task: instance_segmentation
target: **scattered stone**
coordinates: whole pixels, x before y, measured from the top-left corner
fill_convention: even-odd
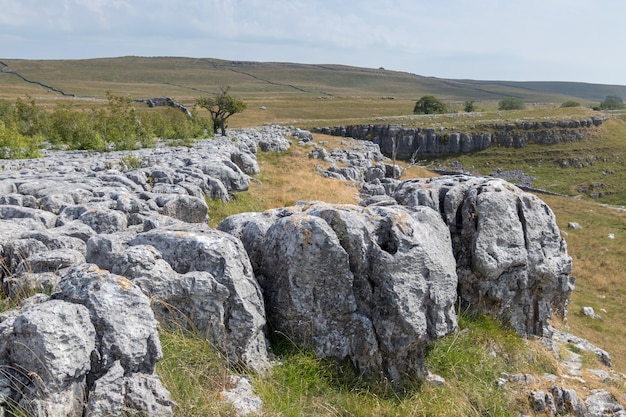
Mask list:
[[[568,224],[568,228],[570,229],[577,230],[581,230],[582,228],[582,227],[579,223],[575,222],[569,222]]]
[[[261,399],[256,394],[248,378],[231,375],[230,380],[232,387],[222,392],[223,397],[227,402],[231,403],[236,410],[236,416],[239,417],[258,416],[262,415],[262,410],[263,404]]]
[[[588,307],[582,307],[581,311],[583,315],[595,319],[601,319],[601,316],[597,314],[593,308],[594,307],[590,307],[586,306]]]
[[[563,343],[571,343],[579,349],[595,353],[603,364],[611,368],[611,357],[609,353],[599,348],[588,341],[584,339],[565,332],[560,331],[555,329],[552,336],[553,340]]]
[[[608,416],[617,417],[626,417],[626,411],[622,405],[609,393],[603,390],[594,390],[592,394],[586,398],[585,402],[587,409],[587,417],[604,417]]]

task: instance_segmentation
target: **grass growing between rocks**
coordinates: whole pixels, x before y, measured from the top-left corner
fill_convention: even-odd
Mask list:
[[[208,340],[192,332],[171,329],[161,329],[159,333],[164,357],[157,365],[157,372],[165,387],[169,390],[171,397],[177,404],[175,408],[175,416],[186,417],[204,417],[208,416],[225,417],[231,417],[235,415],[234,409],[222,399],[221,392],[229,386],[229,376],[230,372],[225,365],[225,359],[219,356]]]
[[[384,380],[365,379],[357,374],[349,363],[338,364],[332,360],[318,360],[312,352],[297,347],[288,340],[281,338],[273,343],[274,352],[282,363],[274,368],[269,378],[256,378],[255,387],[263,401],[266,415],[287,417],[304,416],[476,416],[516,416],[529,410],[525,397],[530,387],[499,387],[496,383],[502,372],[541,375],[545,372],[556,372],[556,362],[551,354],[531,342],[526,342],[510,330],[504,329],[491,319],[463,315],[460,320],[460,332],[434,342],[428,350],[425,363],[431,371],[444,377],[447,381],[444,386],[423,384],[416,380],[401,387],[396,387]],[[523,395],[514,393],[521,390]]]

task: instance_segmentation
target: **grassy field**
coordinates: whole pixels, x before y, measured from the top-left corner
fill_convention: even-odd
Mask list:
[[[80,61],[37,61],[3,60],[6,65],[0,73],[0,99],[12,100],[29,95],[48,108],[69,99],[78,106],[105,105],[106,91],[140,98],[170,96],[185,104],[193,104],[197,97],[214,94],[221,86],[230,85],[232,94],[247,101],[248,110],[229,119],[230,127],[249,127],[272,122],[306,128],[362,123],[392,123],[448,129],[468,129],[473,126],[499,122],[589,117],[595,114],[586,107],[610,94],[626,96],[626,87],[557,83],[537,84],[443,80],[377,69],[363,69],[330,65],[307,66],[295,64],[229,62],[209,59],[129,57]],[[615,369],[626,373],[626,213],[618,207],[626,204],[626,170],[623,165],[626,146],[626,121],[619,113],[603,124],[595,135],[583,141],[549,146],[531,145],[521,149],[497,148],[423,162],[429,166],[457,161],[478,174],[488,174],[496,168],[522,170],[535,177],[536,187],[581,198],[540,195],[553,209],[574,261],[574,274],[577,279],[570,306],[568,323],[555,323],[607,350],[613,357]],[[289,344],[277,344],[274,351],[283,362],[268,378],[253,378],[256,388],[266,404],[266,416],[393,416],[416,415],[514,416],[527,412],[526,397],[530,389],[549,389],[539,383],[526,387],[496,387],[493,382],[501,372],[558,373],[558,365],[535,340],[526,343],[488,319],[462,316],[460,325],[469,331],[437,341],[428,352],[426,364],[449,381],[443,389],[414,382],[398,391],[379,381],[363,381],[347,367],[319,360]],[[321,177],[316,167],[320,162],[307,159],[307,149],[295,146],[283,154],[259,153],[258,160],[262,170],[247,192],[238,194],[231,203],[210,202],[211,225],[231,214],[289,205],[300,200],[319,200],[335,203],[354,203],[357,190],[352,184]],[[235,415],[233,410],[221,402],[221,390],[229,386],[228,372],[222,360],[206,341],[185,332],[163,329],[161,335],[165,357],[158,365],[158,372],[178,404],[176,416]],[[415,99],[430,93],[445,100],[454,113],[440,116],[412,116]],[[521,112],[497,112],[497,101],[511,95],[524,98],[529,109]],[[70,99],[36,84],[26,82],[9,71],[78,96]],[[405,171],[405,178],[435,175],[426,169],[414,167]],[[582,306],[593,306],[602,318],[594,320],[580,314]],[[477,112],[469,114],[460,113],[464,100],[476,100]],[[330,148],[342,146],[340,139],[315,134],[315,141],[327,141]],[[584,104],[580,108],[560,109],[560,103],[572,98]],[[567,228],[569,222],[578,222],[583,229],[575,230]],[[592,358],[585,359],[593,366],[602,367]],[[602,196],[597,199],[587,198],[591,192]]]

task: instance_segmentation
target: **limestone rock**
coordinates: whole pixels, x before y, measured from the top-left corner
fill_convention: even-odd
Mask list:
[[[220,224],[220,230],[230,231],[243,240],[257,264],[256,273],[263,288],[271,327],[306,345],[312,346],[320,357],[335,357],[341,360],[349,358],[360,371],[372,375],[384,375],[397,383],[409,373],[423,374],[422,361],[425,347],[429,340],[451,333],[456,327],[454,308],[457,281],[449,236],[446,228],[436,213],[427,208],[408,209],[399,206],[370,208],[312,203],[266,212],[262,215],[236,215]],[[262,245],[248,232],[256,222],[254,230],[265,231]],[[235,220],[242,216],[243,222]]]
[[[264,333],[266,321],[262,295],[243,245],[239,240],[226,233],[212,229],[202,225],[189,225],[181,224],[163,228],[155,229],[137,235],[128,244],[132,246],[149,245],[156,249],[162,259],[170,265],[173,270],[185,277],[177,285],[187,286],[187,290],[168,296],[179,298],[190,296],[184,291],[197,290],[201,293],[211,293],[217,298],[207,301],[206,306],[190,297],[187,301],[189,307],[196,302],[200,308],[193,308],[199,316],[199,321],[194,325],[217,332],[216,326],[224,325],[224,337],[214,341],[227,351],[229,359],[234,362],[239,362],[259,371],[268,369],[267,344]],[[221,316],[220,307],[226,311],[223,321],[218,321],[210,325],[203,321]]]
[[[398,202],[409,207],[428,206],[438,212],[448,226],[453,245],[459,279],[459,290],[462,303],[477,312],[494,316],[508,323],[522,335],[530,334],[549,337],[552,332],[548,322],[553,313],[565,318],[574,280],[571,274],[571,261],[552,212],[549,207],[538,198],[502,180],[461,176],[444,176],[435,178],[409,180],[401,183],[392,195]]]
[[[90,370],[90,357],[95,348],[96,332],[90,320],[88,309],[80,305],[55,300],[32,305],[16,315],[0,324],[0,334],[2,338],[0,345],[0,363],[3,369],[0,379],[0,390],[4,395],[0,404],[16,404],[35,415],[81,415],[87,384],[86,376]]]

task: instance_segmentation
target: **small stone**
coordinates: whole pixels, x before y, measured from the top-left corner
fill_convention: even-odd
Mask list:
[[[436,374],[434,374],[429,371],[428,370],[428,374],[426,376],[425,381],[427,384],[440,387],[445,385],[446,383],[445,379],[442,377]]]
[[[576,230],[578,230],[582,229],[582,227],[579,223],[575,222],[569,222],[568,224],[568,228]]]
[[[588,307],[582,307],[581,311],[583,315],[595,319],[599,319],[602,317],[601,316],[597,314],[593,308],[594,307],[590,307],[586,306]]]

